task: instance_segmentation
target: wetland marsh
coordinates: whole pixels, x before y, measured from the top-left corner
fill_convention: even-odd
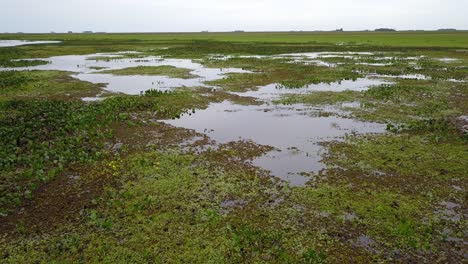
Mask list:
[[[467,259],[468,223],[467,182],[468,164],[468,40],[466,32],[452,33],[395,33],[317,34],[307,33],[132,34],[0,35],[0,55],[0,231],[0,257],[4,263],[65,262],[159,263],[174,262],[269,263],[426,262],[461,263]]]

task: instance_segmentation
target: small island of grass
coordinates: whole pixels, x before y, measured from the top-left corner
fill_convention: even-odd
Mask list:
[[[109,70],[98,72],[101,73],[111,74],[118,75],[146,75],[163,76],[167,76],[172,78],[176,78],[189,79],[199,77],[192,74],[190,69],[174,67],[175,66],[170,66],[164,65],[166,66],[141,66],[122,69],[114,70]]]

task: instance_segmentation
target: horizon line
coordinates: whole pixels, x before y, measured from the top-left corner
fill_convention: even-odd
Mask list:
[[[399,30],[391,28],[378,28],[376,29],[350,30],[349,31],[340,29],[334,30],[289,30],[255,31],[241,30],[219,31],[211,31],[207,30],[195,31],[95,31],[91,30],[73,31],[60,31],[38,32],[24,32],[20,31],[16,32],[4,32],[0,33],[1,34],[173,34],[196,33],[306,33],[327,32],[342,33],[365,32],[385,33],[398,32],[457,32],[468,31],[468,29],[445,28],[435,29],[409,29]]]

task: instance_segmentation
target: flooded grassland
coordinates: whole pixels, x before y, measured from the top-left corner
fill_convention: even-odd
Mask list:
[[[467,203],[466,199],[468,163],[468,52],[462,48],[430,48],[325,44],[243,43],[204,41],[137,41],[129,39],[107,45],[105,40],[98,41],[73,39],[60,42],[25,43],[14,41],[0,48],[0,139],[2,144],[0,170],[0,258],[7,263],[30,262],[245,262],[327,263],[348,262],[463,262],[467,257]]]

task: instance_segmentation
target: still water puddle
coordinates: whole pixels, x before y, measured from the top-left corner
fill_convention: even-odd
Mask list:
[[[45,44],[52,44],[61,43],[61,41],[34,41],[16,40],[0,40],[0,47],[10,47],[26,45]]]
[[[284,106],[265,105],[257,106],[248,106],[236,105],[226,101],[222,103],[211,104],[208,109],[198,111],[190,116],[186,115],[176,120],[164,120],[165,123],[207,134],[210,138],[220,143],[242,140],[251,140],[259,144],[272,146],[276,149],[254,160],[253,164],[270,171],[274,175],[286,181],[295,186],[305,184],[310,178],[303,174],[307,173],[316,173],[325,168],[321,161],[321,154],[325,149],[318,144],[324,141],[337,140],[350,133],[380,133],[385,131],[385,125],[381,124],[362,122],[350,119],[327,115],[321,115],[326,112],[338,110],[334,109],[315,108],[302,105]]]
[[[439,58],[436,60],[443,62],[448,62],[446,63],[460,61],[460,59],[452,58]]]
[[[393,75],[374,74],[370,74],[367,76],[371,77],[380,78],[395,78],[404,79],[423,80],[430,80],[431,78],[422,74],[411,74]]]
[[[106,74],[80,74],[71,76],[83,81],[94,83],[106,83],[106,86],[105,90],[116,93],[122,93],[132,95],[137,95],[144,91],[151,89],[156,89],[162,91],[170,90],[176,87],[188,87],[207,86],[202,83],[208,79],[204,78],[184,79],[176,78],[172,78],[164,76],[117,76]]]
[[[360,65],[373,66],[380,67],[390,66],[393,64],[391,63],[366,63],[362,62],[364,63],[357,63],[355,64]]]
[[[122,58],[122,56],[130,52],[123,53],[60,56],[44,59],[40,59],[48,62],[48,64],[30,67],[14,68],[5,68],[0,70],[54,70],[67,71],[75,73],[72,77],[84,81],[106,84],[105,91],[137,95],[144,91],[151,89],[168,90],[177,87],[196,87],[200,86],[207,87],[203,82],[221,79],[228,73],[247,73],[250,71],[234,68],[207,68],[200,64],[189,59],[164,59],[160,57]],[[109,74],[101,73],[102,71],[123,69],[140,66],[171,66],[189,69],[191,74],[198,77],[190,79],[172,78],[165,76],[152,76],[142,75],[120,76]]]

